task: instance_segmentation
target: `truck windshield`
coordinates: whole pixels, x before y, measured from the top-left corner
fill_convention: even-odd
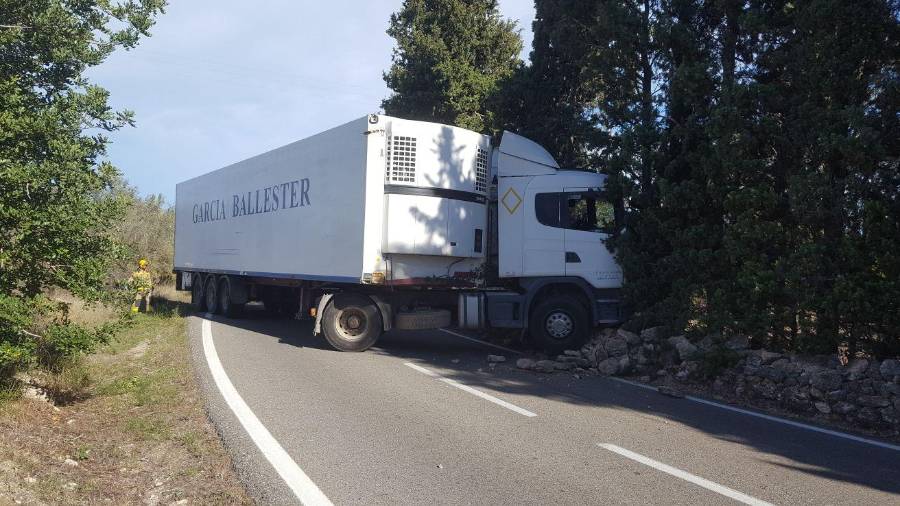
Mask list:
[[[567,195],[567,218],[566,228],[585,231],[611,233],[614,228],[614,212],[612,204],[606,200],[601,192],[592,192],[585,192],[571,193]]]

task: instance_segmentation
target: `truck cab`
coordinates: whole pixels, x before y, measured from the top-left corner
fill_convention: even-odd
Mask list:
[[[575,346],[584,339],[589,325],[611,324],[621,320],[619,294],[623,279],[622,271],[606,244],[615,227],[613,206],[605,194],[606,176],[590,171],[561,169],[555,160],[544,148],[530,140],[510,132],[504,132],[500,145],[495,150],[496,210],[490,214],[496,221],[497,238],[496,251],[499,278],[513,281],[516,290],[504,292],[486,292],[487,319],[492,326],[528,329],[531,336],[541,347],[553,351]]]

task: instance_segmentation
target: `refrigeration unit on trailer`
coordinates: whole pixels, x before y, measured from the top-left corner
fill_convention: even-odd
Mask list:
[[[196,308],[235,317],[249,301],[262,301],[267,309],[298,316],[314,315],[314,332],[323,334],[334,348],[349,351],[365,350],[386,330],[436,328],[454,324],[467,329],[506,328],[526,330],[536,343],[552,351],[579,345],[593,326],[620,320],[618,296],[623,274],[605,245],[613,226],[612,206],[604,197],[605,176],[592,172],[562,169],[540,145],[507,131],[495,148],[488,136],[448,125],[371,115],[176,185],[175,269],[179,289],[190,290]]]

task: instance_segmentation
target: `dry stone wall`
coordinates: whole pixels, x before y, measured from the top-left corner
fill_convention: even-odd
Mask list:
[[[668,336],[663,327],[652,327],[637,333],[622,329],[604,329],[579,350],[568,350],[554,360],[519,359],[517,367],[541,372],[593,370],[600,374],[614,376],[635,376],[646,382],[670,385],[675,382],[709,385],[715,393],[723,397],[755,401],[814,418],[872,429],[888,434],[900,435],[900,360],[891,359],[880,361],[860,357],[843,364],[836,356],[802,356],[749,348],[748,339],[739,335],[723,341],[709,337],[693,342],[684,336]]]

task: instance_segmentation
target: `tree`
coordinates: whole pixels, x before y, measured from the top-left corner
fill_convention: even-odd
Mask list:
[[[36,351],[44,350],[44,357],[60,357],[91,346],[93,334],[70,324],[59,310],[41,297],[50,286],[64,288],[89,301],[100,298],[106,273],[118,249],[111,235],[112,224],[123,212],[127,202],[108,191],[119,177],[118,171],[103,158],[108,140],[104,133],[132,124],[132,113],[113,111],[107,104],[108,92],[88,81],[83,71],[102,62],[115,48],[133,48],[141,36],[147,36],[155,15],[163,11],[164,0],[135,0],[119,3],[91,0],[74,3],[60,0],[5,0],[0,3],[0,109],[0,375],[8,375],[31,360]]]
[[[384,74],[384,79],[393,94],[382,102],[385,113],[405,118],[446,123],[482,132],[493,127],[494,116],[486,106],[486,101],[496,90],[499,82],[509,77],[520,63],[518,56],[522,43],[513,21],[501,19],[496,0],[405,0],[400,10],[392,15],[387,33],[396,40],[391,69]]]

